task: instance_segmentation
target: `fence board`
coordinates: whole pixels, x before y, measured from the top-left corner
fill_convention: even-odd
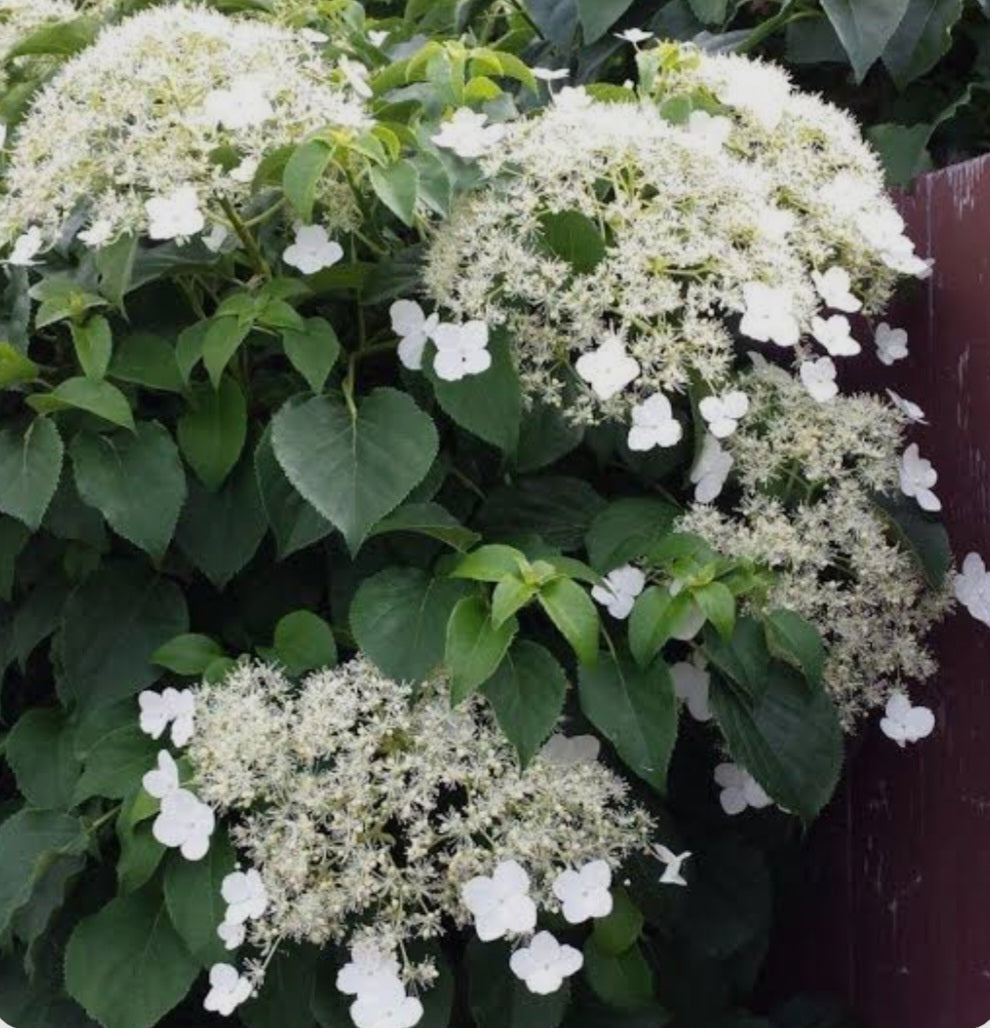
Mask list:
[[[776,983],[837,991],[848,1000],[867,1028],[978,1028],[990,1019],[990,631],[961,612],[938,630],[934,642],[942,667],[937,680],[919,695],[937,714],[937,735],[902,752],[871,723],[839,795],[811,837],[810,887],[799,912],[782,932],[771,972]],[[889,387],[923,406],[932,427],[918,429],[913,436],[939,472],[938,488],[957,558],[974,548],[990,558],[990,156],[925,176],[901,205],[920,253],[936,258],[934,275],[890,320],[909,330],[910,358],[887,370],[867,356],[861,383],[877,388]]]

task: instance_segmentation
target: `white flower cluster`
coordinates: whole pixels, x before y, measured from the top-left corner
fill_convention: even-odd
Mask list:
[[[478,937],[485,942],[507,937],[533,934],[537,920],[537,905],[530,895],[531,881],[525,869],[515,860],[505,860],[498,864],[490,876],[475,876],[462,887],[462,900],[474,917]],[[510,967],[514,975],[525,983],[530,992],[545,995],[559,991],[565,979],[583,967],[583,956],[577,949],[560,943],[550,932],[542,931],[533,936],[528,945],[515,950],[510,959]],[[553,882],[552,893],[560,901],[562,917],[570,924],[580,924],[590,919],[608,916],[614,906],[611,891],[611,869],[606,861],[594,860],[577,870],[569,869],[561,872]]]
[[[442,323],[436,313],[427,316],[419,304],[409,300],[398,300],[391,306],[390,311],[393,331],[399,336],[398,354],[401,364],[411,370],[421,370],[427,342],[432,342],[435,347],[433,370],[438,377],[446,381],[458,381],[468,376],[483,373],[491,366],[492,358],[488,349],[489,339],[488,325],[480,321],[471,321],[461,325]]]
[[[0,212],[0,244],[7,245],[33,229],[48,248],[67,231],[84,225],[83,241],[94,247],[107,244],[123,233],[132,232],[156,238],[187,238],[223,222],[215,204],[220,198],[241,209],[252,196],[254,173],[265,153],[299,142],[319,129],[358,130],[368,123],[364,105],[302,34],[273,25],[228,17],[204,8],[175,5],[151,9],[104,29],[94,44],[65,64],[36,98],[14,139]],[[356,203],[343,174],[322,177],[319,199],[329,229],[352,226],[358,218]]]
[[[830,308],[851,313],[859,309],[860,301],[868,314],[883,310],[900,275],[926,276],[929,264],[916,255],[902,220],[885,192],[882,166],[853,118],[830,103],[794,88],[786,71],[776,65],[733,54],[702,53],[682,44],[672,60],[672,44],[660,44],[660,53],[666,52],[650,92],[658,102],[685,97],[722,120],[725,146],[737,158],[750,164],[755,172],[767,176],[772,197],[788,219],[788,241],[808,265],[820,271],[839,264],[855,287],[839,290],[852,302],[849,306],[826,299]]]
[[[761,362],[738,381],[751,400],[749,415],[725,445],[742,496],[731,515],[698,503],[679,521],[679,529],[698,533],[722,554],[751,560],[776,574],[767,599],[768,608],[787,607],[818,626],[829,648],[824,679],[849,727],[860,713],[884,704],[894,691],[930,677],[936,666],[925,644],[926,634],[948,609],[949,595],[928,588],[913,557],[899,546],[874,496],[903,487],[905,457],[899,456],[907,417],[896,407],[871,396],[837,396],[830,404],[819,404],[783,369]]]
[[[380,942],[372,936],[364,936],[352,946],[350,961],[341,968],[336,979],[336,986],[339,992],[356,997],[349,1010],[356,1028],[413,1028],[422,1018],[425,1009],[418,998],[408,995],[401,974],[401,966],[394,953],[383,948]]]
[[[216,822],[213,810],[188,789],[181,786],[179,768],[169,751],[159,751],[156,769],[148,772],[143,779],[144,790],[151,796],[161,802],[160,811],[152,826],[153,837],[165,847],[178,849],[184,858],[190,861],[197,861],[206,857]]]
[[[231,835],[246,864],[258,875],[257,889],[248,894],[246,879],[226,900],[235,904],[257,898],[259,916],[227,918],[234,936],[268,955],[280,940],[359,943],[371,937],[379,954],[392,954],[410,940],[437,938],[449,927],[465,927],[486,902],[476,881],[507,860],[525,868],[534,903],[567,914],[571,894],[561,895],[562,872],[598,861],[617,867],[628,852],[646,845],[651,819],[628,799],[626,784],[595,760],[583,741],[558,738],[521,773],[513,751],[481,701],[470,701],[451,712],[445,681],[429,683],[418,692],[384,677],[361,656],[337,668],[313,673],[295,688],[274,666],[243,662],[220,684],[204,684],[196,691],[196,731],[188,752],[199,797],[231,822]],[[412,1010],[404,990],[389,988],[375,998],[355,990],[355,1023],[402,1023]],[[430,982],[430,968],[407,966],[401,970],[405,981]],[[263,973],[263,963],[248,963],[245,974],[256,986]],[[375,1005],[388,999],[392,1022]],[[359,921],[371,936],[352,934]]]
[[[728,436],[748,411],[748,398],[729,387],[740,335],[794,354],[805,386],[818,402],[829,402],[838,391],[834,359],[860,353],[847,314],[880,309],[900,276],[928,274],[884,189],[879,164],[850,118],[825,103],[794,91],[784,73],[745,58],[702,55],[684,48],[681,70],[659,79],[658,92],[638,103],[618,105],[595,101],[581,89],[564,88],[541,115],[505,126],[498,145],[480,157],[487,179],[435,230],[424,275],[427,294],[454,318],[507,327],[527,394],[563,407],[575,421],[631,420],[629,444],[636,451],[676,445],[683,435],[669,398],[696,380],[710,393],[701,412],[716,439]],[[664,120],[655,101],[686,92],[702,98],[713,110],[695,109],[682,125]]]

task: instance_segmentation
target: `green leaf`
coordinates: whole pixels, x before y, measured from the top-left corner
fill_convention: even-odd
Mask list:
[[[636,668],[630,661],[603,654],[595,667],[581,666],[579,673],[579,696],[582,710],[588,718],[611,742],[622,759],[632,771],[660,792],[665,791],[667,771],[677,735],[677,709],[672,681],[665,664],[657,662],[647,669]]]
[[[141,891],[113,900],[95,915],[82,921],[74,931],[66,950],[65,977],[67,991],[105,1028],[152,1028],[187,995],[200,970],[172,925],[159,891],[150,886]]]
[[[52,935],[43,938],[50,928],[55,930],[59,927],[52,923],[56,915],[66,903],[67,898],[87,863],[85,855],[77,854],[52,853],[44,862],[46,866],[36,883],[29,901],[16,912],[11,925],[12,934],[24,943],[26,950],[24,961],[25,968],[37,980],[42,978],[48,956],[47,950],[52,949]],[[28,1028],[29,1020],[20,1022]]]
[[[525,555],[513,547],[500,544],[483,545],[467,555],[458,562],[451,573],[452,577],[488,582],[499,582],[505,578],[518,576],[520,572],[529,567]]]
[[[775,662],[770,667],[762,694],[756,702],[748,701],[735,690],[727,687],[719,674],[712,677],[712,706],[734,761],[747,769],[776,803],[810,823],[833,794],[842,765],[842,731],[834,704],[822,688],[809,690],[803,679],[786,665]]]
[[[755,701],[764,690],[769,672],[770,653],[768,649],[766,637],[758,621],[745,615],[737,620],[731,638],[727,640],[709,631],[705,633],[704,653],[709,662],[741,689],[746,697]]]
[[[439,405],[458,425],[485,441],[507,453],[514,452],[518,442],[522,409],[522,395],[518,376],[509,349],[508,341],[504,333],[498,333],[490,340],[489,349],[492,356],[492,367],[480,374],[468,376],[458,381],[452,382],[441,380],[430,370],[430,376]]]
[[[333,149],[324,142],[317,139],[302,144],[293,151],[285,166],[282,182],[284,192],[290,203],[305,224],[311,223],[317,186],[319,181],[332,159]]]
[[[16,572],[17,560],[32,535],[24,523],[5,516],[0,518],[0,598],[8,602],[12,599]]]
[[[699,536],[690,533],[674,532],[665,535],[650,549],[646,556],[650,563],[669,569],[674,577],[690,577],[699,572],[717,559],[717,555],[708,542]]]
[[[415,568],[388,568],[362,582],[353,599],[350,611],[350,624],[358,646],[388,677],[417,683],[423,681],[443,661],[448,621],[455,606],[469,590],[467,583],[441,578],[435,579]]]
[[[30,289],[30,296],[41,301],[35,316],[35,328],[40,329],[64,320],[81,318],[87,311],[108,305],[105,298],[97,294],[81,289],[73,282],[59,276],[55,276],[49,279],[43,279]]]
[[[728,0],[689,0],[689,5],[697,18],[707,24],[723,23],[726,19],[728,4]]]
[[[906,188],[918,175],[932,170],[933,164],[928,145],[937,126],[932,123],[923,123],[910,126],[892,123],[874,125],[866,130],[866,137],[879,155],[884,167],[887,184],[894,188]]]
[[[402,160],[385,168],[371,167],[369,174],[370,182],[379,199],[407,226],[414,225],[419,179],[419,174],[415,165],[409,160]]]
[[[184,383],[188,384],[193,370],[201,359],[206,336],[210,323],[209,319],[203,319],[186,328],[178,334],[175,351],[177,364]]]
[[[593,935],[584,945],[584,975],[595,994],[611,1006],[623,1010],[637,1010],[650,1005],[654,998],[654,992],[652,972],[640,948],[636,946],[619,955],[612,955],[599,948]]]
[[[692,597],[707,619],[712,623],[723,638],[730,639],[733,633],[736,609],[735,599],[729,588],[721,582],[716,581],[691,591]]]
[[[230,361],[254,327],[250,321],[242,322],[238,317],[224,316],[211,318],[204,338],[202,355],[203,361],[214,389],[219,389],[223,374]]]
[[[445,661],[450,673],[451,699],[452,706],[458,704],[476,692],[494,673],[501,663],[518,630],[518,623],[513,617],[496,629],[492,623],[488,608],[479,596],[468,596],[458,602],[451,613],[447,628],[445,655]]]
[[[527,766],[553,731],[562,712],[568,684],[563,670],[553,656],[545,648],[526,640],[519,640],[513,644],[492,677],[483,686],[484,694],[492,706],[501,729],[517,751],[522,768]]]
[[[133,430],[134,424],[129,402],[122,392],[106,381],[96,381],[82,376],[66,380],[49,393],[38,393],[28,398],[28,404],[41,413],[47,413],[67,409],[81,410],[121,427]]]
[[[195,386],[190,397],[191,408],[178,420],[177,435],[182,453],[201,481],[209,489],[216,489],[221,485],[238,460],[246,439],[247,413],[244,397],[237,383],[231,377],[225,377],[216,391],[205,383]]]
[[[534,599],[539,590],[539,586],[525,582],[514,576],[508,576],[500,580],[493,591],[491,612],[493,625],[497,628]]]
[[[59,696],[88,708],[104,705],[136,694],[157,680],[162,672],[150,664],[151,655],[165,642],[188,629],[188,614],[183,594],[172,582],[151,574],[142,564],[111,562],[100,568],[75,590],[65,607],[60,638],[62,670],[58,683]]]
[[[591,598],[580,585],[567,578],[560,578],[543,585],[538,595],[538,600],[542,608],[571,646],[581,663],[587,665],[594,664],[597,659],[600,622],[597,610]]]
[[[273,418],[272,440],[276,456],[290,481],[305,499],[341,531],[352,553],[356,553],[373,525],[395,509],[427,473],[438,451],[438,437],[432,420],[404,393],[382,387],[364,399],[353,418],[345,403],[320,396],[297,406],[285,405]]]
[[[388,301],[413,295],[421,288],[425,246],[421,244],[414,244],[373,265],[360,285],[361,303],[367,306],[382,304]]]
[[[119,893],[123,895],[135,892],[144,886],[154,876],[166,853],[166,848],[154,838],[152,825],[145,823],[134,825],[122,816],[118,819],[117,830],[120,852],[116,867]]]
[[[94,259],[99,277],[98,290],[116,307],[122,310],[124,297],[132,288],[135,263],[139,253],[139,241],[136,234],[126,234],[95,252]]]
[[[50,865],[52,859],[58,855],[71,855],[85,852],[87,840],[79,820],[57,811],[21,810],[5,820],[0,826],[0,859],[4,871],[0,878],[0,933],[5,933],[15,913],[28,902],[35,888]]]
[[[84,501],[101,512],[114,531],[145,551],[156,561],[162,557],[171,541],[186,494],[185,475],[177,448],[169,432],[156,422],[140,422],[133,433],[115,433],[106,435],[78,434],[70,446],[77,490]]]
[[[266,302],[257,315],[258,324],[279,331],[290,330],[300,332],[305,330],[306,322],[292,305],[276,296]],[[292,281],[283,278],[281,282]],[[309,295],[308,289],[302,295]],[[290,296],[300,295],[289,293]]]
[[[326,621],[310,611],[300,610],[286,615],[276,625],[273,647],[277,658],[290,675],[298,675],[309,670],[334,666],[337,661],[337,651],[332,629]]]
[[[636,661],[641,667],[647,667],[661,651],[666,643],[676,635],[697,608],[690,593],[686,589],[673,597],[666,587],[650,586],[636,600],[628,623],[629,647]]]
[[[596,42],[611,29],[632,5],[633,0],[577,0],[577,7],[578,15],[583,31],[585,45]]]
[[[548,545],[567,551],[579,549],[592,521],[605,504],[591,486],[579,479],[563,476],[545,475],[540,477],[519,479],[511,485],[501,487],[492,492],[478,513],[478,523],[487,535],[502,539],[531,534],[539,535]]]
[[[283,559],[295,552],[306,548],[322,539],[333,531],[333,526],[300,495],[286,477],[275,456],[271,443],[271,430],[270,425],[265,428],[255,453],[255,469],[263,506],[276,541],[279,560]]]
[[[83,323],[72,323],[70,327],[77,360],[84,373],[88,378],[98,381],[103,379],[109,365],[113,348],[113,340],[109,323],[106,318],[100,315],[94,315]]]
[[[392,514],[378,523],[369,534],[369,538],[379,535],[397,532],[411,532],[424,535],[439,540],[461,553],[467,550],[480,539],[478,534],[464,526],[439,504],[429,502],[425,503],[409,503],[400,507]]]
[[[63,474],[60,479],[58,487],[43,522],[44,528],[57,538],[67,541],[77,541],[98,552],[105,552],[109,548],[108,535],[102,515],[96,510],[86,505],[78,495],[73,474]]]
[[[953,29],[962,16],[963,0],[909,0],[906,11],[883,53],[883,60],[895,83],[902,88],[931,69],[950,47]]]
[[[567,262],[577,274],[590,274],[606,256],[606,244],[598,228],[587,216],[576,210],[560,212],[542,214],[539,219],[542,230],[542,242],[553,255]],[[597,7],[603,0],[595,0]]]
[[[112,360],[108,372],[110,377],[152,390],[179,393],[183,391],[184,384],[177,361],[175,348],[168,342],[160,337],[149,333],[135,333],[124,338]]]
[[[267,969],[264,983],[258,996],[237,1011],[241,1020],[249,1028],[310,1028],[314,1022],[312,1003],[316,982],[316,965],[319,954],[315,947],[281,947]]]
[[[12,518],[0,516],[0,598],[8,602],[12,599],[16,570],[17,560],[32,535],[24,524]]]
[[[12,429],[0,431],[0,480],[4,484],[0,491],[0,511],[18,519],[33,531],[37,531],[55,493],[61,472],[64,447],[56,426],[48,418],[35,418],[21,436]]]
[[[40,369],[38,365],[7,342],[0,342],[0,388],[4,388],[30,381],[38,377]]]
[[[533,994],[511,971],[509,965],[510,949],[502,942],[483,944],[473,938],[467,947],[468,998],[471,1014],[478,1028],[558,1028],[568,1005],[570,990],[567,982],[557,992],[547,995]]]
[[[822,0],[822,7],[835,30],[854,70],[857,81],[861,81],[875,62],[880,58],[909,7],[910,0]]]
[[[825,647],[821,635],[815,626],[790,610],[778,609],[766,615],[764,625],[768,649],[773,656],[790,664],[802,672],[807,680],[817,686],[821,686],[826,654]]]
[[[595,948],[603,955],[617,956],[628,950],[639,939],[644,923],[644,916],[630,897],[628,891],[620,885],[612,888],[613,908],[607,917],[594,920],[593,937]]]
[[[44,579],[29,592],[15,614],[11,628],[12,653],[24,671],[28,658],[36,646],[57,629],[70,587],[59,577],[51,576]]]
[[[934,589],[941,588],[953,562],[950,542],[944,526],[923,513],[914,501],[906,497],[878,496],[873,499],[899,545],[914,558],[928,585]]]
[[[515,456],[515,468],[522,473],[536,471],[551,464],[572,451],[580,444],[584,435],[584,425],[570,423],[562,411],[550,405],[536,403],[523,413]]]
[[[333,326],[322,317],[306,318],[304,330],[287,329],[282,332],[282,339],[286,355],[293,366],[306,381],[314,393],[322,392],[328,376],[340,353],[341,347]]]
[[[431,947],[429,953],[435,964],[438,976],[420,996],[424,1009],[423,1016],[416,1028],[446,1028],[450,1027],[456,988],[456,981],[449,963],[443,958],[442,954]]]
[[[185,676],[200,676],[215,659],[224,655],[222,647],[213,639],[206,635],[186,633],[171,639],[153,653],[150,662],[164,667],[177,674]]]
[[[133,699],[126,699],[107,706],[95,708],[87,712],[79,719],[75,734],[75,754],[79,760],[84,760],[100,744],[108,737],[120,729],[127,727],[133,727],[135,719],[135,708]]]
[[[100,796],[112,799],[122,799],[136,789],[145,773],[154,768],[156,755],[161,746],[141,730],[136,716],[132,723],[117,729],[104,737],[88,754],[85,760],[83,773],[76,786],[73,799],[76,804],[96,796]]]
[[[226,835],[219,831],[211,838],[209,852],[203,860],[189,862],[176,852],[170,853],[166,865],[164,879],[165,902],[171,922],[191,954],[205,969],[218,962],[231,962],[231,955],[217,934],[217,929],[225,918],[227,904],[222,897],[221,888],[224,878],[235,870],[237,862],[236,855]]]
[[[20,38],[16,44],[3,55],[6,62],[15,57],[30,55],[48,55],[69,56],[89,46],[95,39],[101,24],[95,19],[87,17],[79,17],[74,19],[47,24]]]
[[[81,771],[74,749],[74,734],[63,712],[56,709],[47,708],[30,710],[21,716],[6,739],[5,758],[17,780],[17,787],[30,805],[44,809],[68,809],[72,804],[73,792]]]
[[[176,541],[185,556],[219,589],[225,588],[232,578],[245,567],[255,554],[266,532],[267,523],[254,470],[249,461],[244,461],[217,492],[211,492],[190,479],[189,495],[177,528]]]

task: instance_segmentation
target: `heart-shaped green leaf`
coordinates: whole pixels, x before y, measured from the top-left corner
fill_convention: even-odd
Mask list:
[[[395,509],[426,475],[438,450],[438,437],[432,421],[407,395],[391,389],[378,389],[365,399],[353,416],[344,402],[321,396],[299,405],[285,405],[273,419],[272,440],[275,454],[287,477],[300,494],[342,532],[352,553],[357,551],[375,523]]]

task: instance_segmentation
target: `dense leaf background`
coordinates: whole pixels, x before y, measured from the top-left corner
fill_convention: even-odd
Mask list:
[[[608,80],[618,82],[634,77],[629,48],[612,34],[632,26],[655,32],[658,36],[695,41],[702,46],[763,56],[785,64],[802,87],[816,92],[854,112],[883,156],[891,183],[902,186],[918,173],[984,153],[990,146],[990,121],[986,99],[990,81],[990,5],[983,0],[518,0],[439,0],[368,4],[382,14],[414,16],[429,30],[470,27],[483,34],[504,30],[504,11],[524,12],[528,27],[511,29],[528,59],[553,66],[571,66],[577,81]]]

